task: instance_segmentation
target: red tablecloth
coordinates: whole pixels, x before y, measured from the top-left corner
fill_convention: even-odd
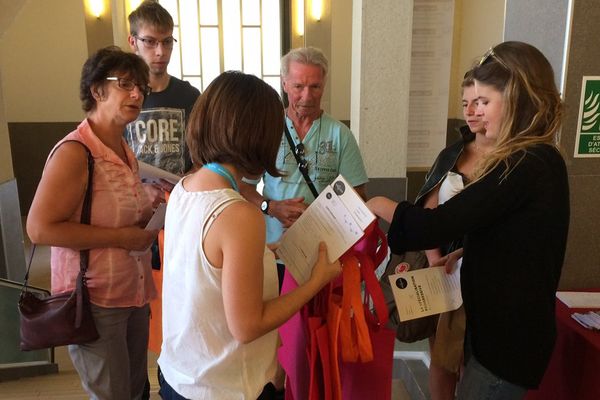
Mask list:
[[[590,309],[570,309],[557,298],[556,303],[557,327],[557,340],[550,363],[538,390],[528,392],[526,400],[600,400],[600,332],[592,331],[583,327],[570,317],[573,312],[584,312]],[[596,289],[591,291],[600,291],[600,289]]]

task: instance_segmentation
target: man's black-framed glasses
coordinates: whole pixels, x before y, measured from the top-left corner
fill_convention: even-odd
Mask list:
[[[158,47],[159,43],[165,48],[169,49],[173,48],[174,43],[178,41],[173,37],[168,37],[162,40],[160,40],[153,38],[147,38],[138,36],[134,36],[136,39],[141,41],[146,48],[153,49]]]
[[[142,94],[146,97],[152,92],[151,86],[143,85],[139,84],[129,79],[117,77],[107,77],[106,80],[112,81],[116,81],[119,88],[126,90],[130,92],[137,86],[140,90]]]
[[[494,52],[494,47],[491,47],[482,57],[479,62],[477,66],[479,67],[483,65],[492,58],[498,62],[501,66],[510,71],[510,69],[506,63]]]
[[[299,169],[302,174],[308,174],[308,161],[304,158],[305,154],[305,148],[303,143],[297,143],[294,150],[299,159]]]

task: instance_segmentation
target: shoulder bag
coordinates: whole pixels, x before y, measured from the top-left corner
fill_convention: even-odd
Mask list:
[[[80,251],[80,270],[76,280],[76,288],[72,291],[41,298],[28,290],[28,283],[29,273],[36,245],[33,243],[24,283],[20,296],[18,307],[20,315],[20,349],[27,351],[72,344],[83,344],[96,340],[99,336],[93,319],[85,275],[88,267],[89,255],[89,249]],[[90,151],[85,145],[81,143],[86,149],[88,157],[88,183],[82,208],[81,219],[81,224],[89,224],[91,216],[91,202],[94,160]]]

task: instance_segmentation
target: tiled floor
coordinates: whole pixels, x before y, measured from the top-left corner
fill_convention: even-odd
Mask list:
[[[4,400],[78,400],[89,399],[81,386],[79,378],[71,363],[65,347],[55,349],[55,359],[59,366],[59,373],[29,378],[25,378],[13,381],[0,382],[0,398]],[[149,373],[151,388],[151,400],[156,400],[160,399],[158,392],[158,383],[156,377],[156,356],[151,356],[151,362],[149,368]]]
[[[13,381],[0,382],[0,399],[29,400],[39,399],[50,400],[71,400],[88,399],[82,388],[77,374],[73,368],[65,347],[55,349],[55,359],[59,367],[59,373],[55,374],[30,378],[24,378]],[[49,251],[48,247],[37,247],[30,275],[30,283],[34,286],[45,288],[50,288]],[[149,374],[151,385],[151,400],[160,399],[158,393],[158,385],[156,375],[156,355],[149,353]],[[392,400],[411,400],[402,381],[397,379],[392,383]],[[399,350],[406,350],[404,347]]]

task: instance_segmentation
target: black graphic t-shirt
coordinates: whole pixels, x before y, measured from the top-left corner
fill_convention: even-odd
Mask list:
[[[185,143],[185,131],[186,123],[194,103],[201,92],[191,86],[189,82],[178,79],[174,77],[170,77],[169,85],[164,91],[151,93],[145,100],[139,118],[128,125],[124,135],[127,142],[132,149],[137,159],[144,162],[180,176],[190,169],[192,165],[187,147]]]

